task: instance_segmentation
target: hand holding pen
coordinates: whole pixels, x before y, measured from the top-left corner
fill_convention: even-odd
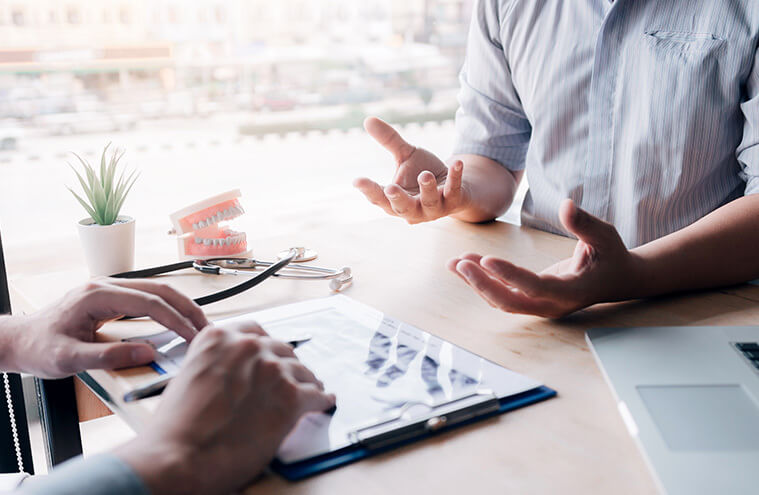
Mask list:
[[[132,467],[155,493],[230,493],[241,487],[266,466],[283,440],[304,413],[328,410],[335,405],[335,396],[324,392],[323,385],[296,357],[291,345],[271,338],[255,323],[228,323],[220,327],[210,326],[199,332],[190,345],[180,372],[171,380],[151,421],[138,437],[114,453]],[[176,452],[191,452],[186,458],[171,454]],[[183,461],[177,465],[170,464],[178,459]]]
[[[124,402],[131,402],[159,395],[163,392],[168,385],[176,376],[175,374],[166,374],[146,384],[128,392],[124,396]],[[306,335],[289,341],[286,343],[294,349],[300,345],[310,340],[311,336]]]

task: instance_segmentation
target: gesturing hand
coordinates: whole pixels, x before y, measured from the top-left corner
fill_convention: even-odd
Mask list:
[[[39,312],[19,320],[19,327],[15,334],[14,343],[17,368],[43,378],[60,378],[88,369],[110,369],[143,365],[153,360],[154,354],[153,348],[146,344],[116,342],[108,343],[95,343],[95,333],[105,322],[125,316],[148,316],[188,340],[192,340],[198,331],[208,324],[205,314],[193,301],[167,285],[150,281],[101,278],[94,280],[82,287],[70,291],[62,300]]]
[[[626,247],[614,227],[576,207],[571,200],[565,200],[560,207],[559,216],[564,227],[579,239],[572,257],[561,261],[538,274],[512,264],[505,260],[489,256],[483,257],[477,254],[469,254],[448,261],[448,268],[458,275],[492,306],[507,312],[529,314],[557,318],[598,302],[621,300],[628,296],[623,291],[631,284],[637,271],[637,259]]]
[[[429,221],[456,213],[465,207],[468,202],[468,194],[462,185],[463,165],[462,161],[456,161],[450,169],[437,157],[428,151],[410,145],[389,125],[378,118],[370,117],[364,123],[365,129],[377,142],[393,154],[397,167],[393,182],[384,188],[370,179],[363,177],[355,180],[354,185],[374,204],[384,209],[388,214],[401,217],[411,224]]]
[[[248,483],[267,465],[282,441],[304,413],[325,411],[335,405],[335,397],[324,392],[323,384],[298,361],[289,345],[269,338],[256,323],[237,323],[207,328],[191,343],[182,369],[164,393],[153,422],[134,440],[116,452],[133,467],[155,494],[192,493],[197,494],[230,493]]]

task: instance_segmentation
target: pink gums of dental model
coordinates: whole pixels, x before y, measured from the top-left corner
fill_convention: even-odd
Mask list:
[[[201,201],[180,210],[170,215],[174,230],[178,237],[178,247],[180,259],[203,259],[219,257],[246,257],[249,253],[245,233],[237,232],[225,227],[225,223],[242,215],[244,211],[239,202],[241,195],[239,190],[232,190]]]

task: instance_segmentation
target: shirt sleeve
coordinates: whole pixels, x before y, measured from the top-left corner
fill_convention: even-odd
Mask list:
[[[531,126],[522,108],[521,101],[513,84],[510,69],[502,43],[500,21],[501,9],[499,0],[478,0],[474,8],[468,38],[466,59],[460,74],[459,108],[456,114],[457,143],[454,152],[458,154],[478,154],[494,160],[510,170],[522,170],[525,166],[525,158],[531,134]]]
[[[79,458],[70,460],[53,470],[50,474],[32,477],[23,482],[19,490],[13,493],[20,495],[150,495],[148,489],[133,469],[115,456],[108,454],[104,454],[85,459]]]
[[[737,158],[741,168],[740,176],[746,181],[745,195],[759,193],[759,52],[757,52],[752,70],[746,84],[747,99],[741,105],[741,110],[744,116],[744,128],[742,140],[737,150]]]

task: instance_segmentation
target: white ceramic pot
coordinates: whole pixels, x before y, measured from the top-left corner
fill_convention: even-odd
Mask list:
[[[78,224],[78,230],[83,250],[91,277],[116,274],[134,269],[135,231],[135,220],[127,216],[119,216],[114,224],[106,226],[98,225],[90,218],[83,219]]]

